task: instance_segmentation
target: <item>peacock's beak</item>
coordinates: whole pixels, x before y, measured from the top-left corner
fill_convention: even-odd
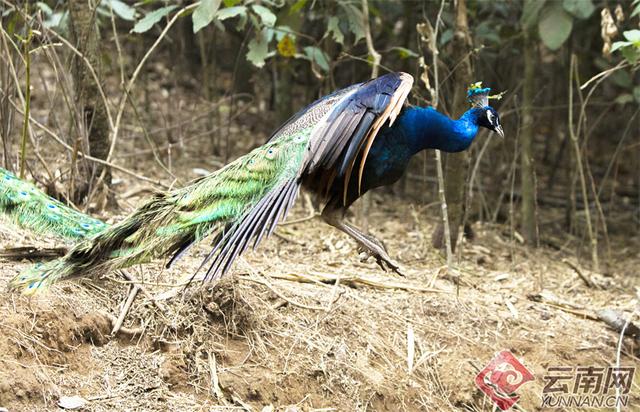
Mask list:
[[[499,125],[495,127],[494,130],[501,138],[504,138],[504,133],[501,125]]]

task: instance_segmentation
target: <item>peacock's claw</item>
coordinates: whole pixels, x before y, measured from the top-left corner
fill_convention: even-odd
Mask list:
[[[389,258],[387,261],[387,259],[383,260],[390,270],[394,272],[398,275],[402,277],[406,277],[406,275],[404,274],[402,269],[398,263],[393,260]],[[379,260],[378,264],[382,267],[382,266]],[[388,271],[388,270],[383,267],[383,270]]]
[[[397,262],[390,258],[383,245],[376,239],[377,246],[379,246],[379,250],[371,250],[366,247],[361,245],[358,252],[364,252],[366,255],[363,261],[372,256],[375,259],[376,263],[383,271],[387,272],[390,270],[403,277],[406,277],[400,266]]]

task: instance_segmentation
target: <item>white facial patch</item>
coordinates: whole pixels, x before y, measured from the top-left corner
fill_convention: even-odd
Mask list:
[[[492,125],[496,124],[494,123],[495,119],[495,115],[489,110],[486,111],[487,117],[487,118],[490,124]]]

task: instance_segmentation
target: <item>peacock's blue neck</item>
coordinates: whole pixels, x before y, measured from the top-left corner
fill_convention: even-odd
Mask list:
[[[397,126],[403,131],[406,141],[412,152],[416,153],[425,149],[437,149],[447,152],[458,152],[467,149],[477,134],[479,126],[477,122],[483,111],[478,108],[473,108],[464,113],[459,119],[454,120],[430,107],[426,108],[418,107],[411,107],[404,110],[398,120]]]
[[[457,152],[465,150],[471,143],[477,134],[481,117],[486,115],[485,109],[474,108],[468,111],[455,121],[431,108],[410,107],[403,110],[393,126],[382,129],[371,146],[363,171],[362,188],[355,183],[359,179],[351,179],[348,194],[348,205],[369,189],[394,183],[403,175],[412,156],[425,149],[431,148],[449,152]]]

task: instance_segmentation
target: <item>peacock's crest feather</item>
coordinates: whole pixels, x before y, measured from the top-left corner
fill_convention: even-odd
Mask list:
[[[496,95],[490,95],[492,89],[488,87],[482,87],[482,81],[470,84],[467,90],[467,97],[470,104],[474,107],[478,107],[482,108],[489,105],[489,100],[492,99],[498,100],[501,99],[505,92],[504,91]]]

